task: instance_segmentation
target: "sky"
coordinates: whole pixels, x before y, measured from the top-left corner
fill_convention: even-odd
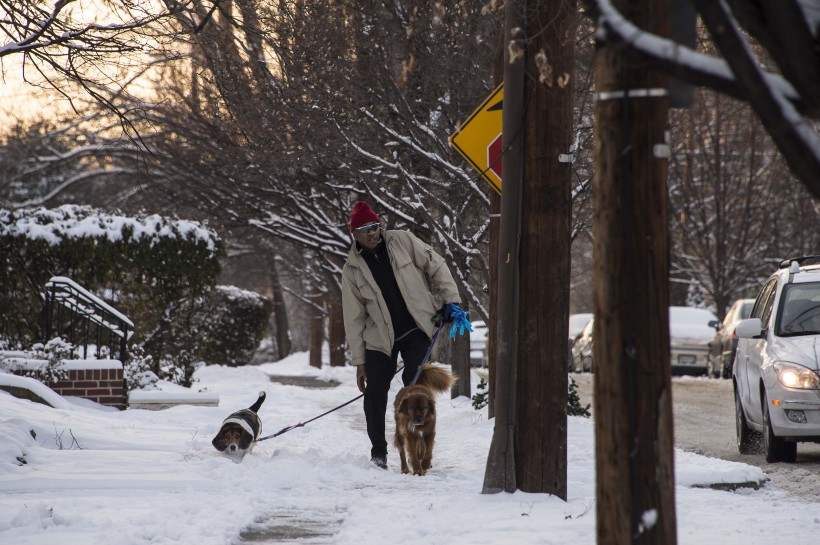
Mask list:
[[[403,545],[560,544],[595,544],[595,513],[594,422],[586,417],[568,417],[568,501],[546,494],[524,493],[481,494],[493,423],[464,396],[451,401],[447,394],[437,397],[437,435],[431,471],[423,477],[400,474],[397,452],[390,446],[387,471],[372,466],[360,399],[307,424],[257,444],[239,464],[214,449],[210,441],[232,411],[250,406],[263,389],[268,396],[260,411],[264,436],[307,421],[358,396],[354,367],[310,367],[307,353],[298,353],[278,362],[243,367],[207,366],[197,371],[193,390],[220,401],[217,407],[182,405],[158,411],[139,409],[116,411],[83,399],[61,398],[37,382],[42,396],[53,401],[57,408],[18,399],[0,390],[0,543],[7,545],[89,545],[108,542],[120,545],[233,545],[258,536],[251,531],[284,535],[296,529],[313,535],[297,542],[348,545],[399,543]],[[820,525],[820,504],[799,499],[767,483],[758,490],[744,487],[733,492],[700,487],[714,483],[766,481],[760,468],[675,450],[678,543],[696,545],[744,545],[780,542],[798,545],[816,543]],[[313,388],[271,381],[271,375],[315,380],[326,388]],[[191,390],[161,381],[162,396],[190,397]],[[0,373],[0,384],[31,380]],[[400,378],[393,379],[391,401],[400,388]],[[392,437],[392,413],[386,431]]]

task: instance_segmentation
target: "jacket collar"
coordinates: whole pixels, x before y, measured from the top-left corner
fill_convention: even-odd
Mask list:
[[[364,264],[362,253],[365,250],[359,246],[358,242],[354,238],[349,254],[349,262],[355,259],[361,259]],[[382,231],[382,243],[386,247],[392,237],[392,231]]]

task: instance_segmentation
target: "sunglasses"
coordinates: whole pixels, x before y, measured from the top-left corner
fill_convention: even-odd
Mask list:
[[[380,224],[376,223],[375,224],[367,225],[356,228],[354,231],[365,234],[374,232],[380,229]]]

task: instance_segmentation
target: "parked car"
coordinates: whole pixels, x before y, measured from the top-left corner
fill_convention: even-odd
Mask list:
[[[670,306],[669,311],[670,343],[671,349],[671,361],[673,374],[706,374],[708,361],[709,345],[720,323],[716,316],[707,310],[682,306]]]
[[[730,378],[733,363],[738,341],[735,329],[739,321],[749,318],[755,299],[738,299],[730,307],[720,327],[713,338],[709,347],[708,370],[707,374],[711,377],[718,378]]]
[[[737,443],[740,454],[755,453],[761,434],[764,455],[767,462],[795,462],[798,442],[820,442],[820,367],[818,363],[818,347],[820,343],[820,256],[808,256],[783,261],[762,287],[755,301],[750,318],[739,322],[735,329],[739,340],[732,373],[734,387]]]
[[[487,344],[488,328],[484,321],[478,320],[472,323],[473,330],[470,334],[470,363],[472,367],[487,367]]]
[[[572,366],[571,370],[575,372],[593,372],[593,338],[594,318],[589,320],[575,341],[571,350],[572,356]]]
[[[575,342],[588,322],[592,319],[593,315],[592,313],[578,313],[569,315],[568,355],[568,367],[569,371],[574,371],[572,349]]]
[[[593,317],[593,313],[577,313],[569,315],[569,339],[573,341],[577,338],[587,324]]]

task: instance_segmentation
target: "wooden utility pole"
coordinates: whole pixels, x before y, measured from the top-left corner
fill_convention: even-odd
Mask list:
[[[668,312],[668,275],[669,261],[667,207],[667,79],[624,55],[616,48],[599,49],[595,63],[596,107],[594,202],[594,351],[595,373],[594,389],[596,448],[597,544],[628,544],[676,544],[675,494],[673,466],[673,430]],[[658,35],[667,36],[668,0],[613,0],[612,5],[637,26]]]
[[[501,197],[494,189],[490,189],[490,209],[489,262],[489,304],[487,352],[488,368],[488,418],[495,418],[497,361],[497,329],[498,319],[497,315],[498,269],[498,252],[500,225],[500,211]]]
[[[521,240],[519,267],[520,305],[518,309],[518,348],[516,390],[516,431],[515,464],[518,489],[528,492],[544,492],[567,499],[567,425],[568,379],[566,353],[568,333],[569,285],[570,272],[571,162],[570,148],[573,142],[574,54],[578,13],[574,1],[566,0],[561,2],[528,2],[526,26],[527,38],[523,162]]]
[[[566,458],[567,396],[566,338],[568,333],[571,158],[574,42],[577,14],[574,2],[525,2],[508,0],[505,12],[503,134],[503,179],[498,264],[497,335],[495,427],[485,478],[484,492],[519,489],[530,492],[547,492],[565,499],[567,494]]]
[[[489,191],[490,204],[489,209],[490,221],[488,263],[489,298],[487,355],[488,371],[488,418],[495,418],[496,388],[497,331],[498,277],[498,258],[499,250],[501,195],[492,187]],[[494,88],[503,83],[504,51],[504,28],[501,28],[498,37],[492,67]]]
[[[524,10],[526,2],[522,0],[507,0],[505,4],[504,57],[504,90],[502,132],[503,182],[501,204],[501,217],[499,238],[496,339],[495,418],[494,433],[489,452],[482,493],[512,492],[516,490],[514,459],[515,395],[515,378],[517,350],[518,269],[521,207],[521,182],[523,174],[523,133],[521,123],[523,118],[524,66],[526,44],[523,33],[525,18]],[[514,52],[520,51],[521,55],[511,55],[511,46]]]

